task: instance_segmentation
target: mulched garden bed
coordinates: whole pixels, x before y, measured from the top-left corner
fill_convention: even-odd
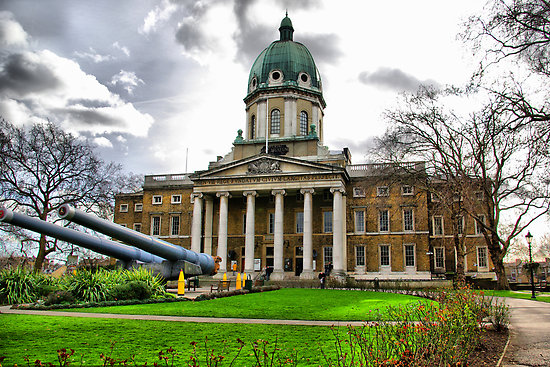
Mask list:
[[[501,332],[497,332],[493,330],[488,330],[482,334],[481,343],[471,355],[468,359],[468,366],[473,367],[485,367],[490,366],[492,367],[496,366],[503,352],[509,336],[509,331],[505,330]]]

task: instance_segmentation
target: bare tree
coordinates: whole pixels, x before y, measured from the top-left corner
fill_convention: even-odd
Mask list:
[[[549,166],[548,156],[542,153],[548,148],[540,138],[540,131],[532,126],[527,118],[519,118],[510,110],[508,101],[497,94],[490,94],[484,107],[465,116],[444,104],[446,99],[472,96],[455,88],[441,91],[424,87],[416,94],[404,96],[403,104],[398,110],[386,112],[391,126],[379,143],[379,152],[388,159],[421,159],[427,162],[428,173],[440,180],[464,200],[464,205],[460,208],[476,221],[485,238],[498,280],[498,287],[502,289],[509,288],[504,271],[503,260],[512,240],[537,218],[548,212],[549,200],[547,173]],[[512,222],[510,232],[503,237],[499,232],[499,227],[504,215]],[[484,200],[476,202],[476,192],[480,192]],[[389,150],[392,154],[383,154]]]
[[[53,214],[63,203],[71,203],[87,210],[107,214],[112,211],[114,192],[118,192],[122,181],[121,167],[113,163],[105,163],[96,154],[91,144],[64,131],[52,123],[34,125],[29,128],[20,128],[4,120],[0,120],[0,203],[45,221],[55,221]],[[51,240],[43,235],[36,237],[28,232],[9,226],[2,226],[2,230],[7,231],[21,239],[22,251],[28,250],[34,244],[38,249],[34,266],[34,271],[40,271],[46,257],[60,248],[56,240]]]

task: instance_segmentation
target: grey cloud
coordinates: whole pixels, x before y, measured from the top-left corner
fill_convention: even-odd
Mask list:
[[[317,63],[335,64],[343,54],[339,47],[339,37],[335,34],[327,34],[309,35],[297,35],[296,40],[304,44],[309,49]]]
[[[208,47],[205,37],[200,30],[193,25],[188,23],[184,23],[178,29],[175,36],[177,41],[183,45],[187,50],[202,50]]]
[[[112,105],[107,101],[98,100],[84,99],[71,99],[67,101],[67,105],[70,106],[80,105],[86,108],[102,108],[109,107]]]
[[[280,4],[290,12],[294,10],[302,9],[305,10],[310,9],[314,7],[318,8],[321,5],[319,1],[313,0],[302,0],[298,1],[294,0],[279,0],[276,2]]]
[[[342,149],[345,147],[349,148],[352,155],[352,160],[356,163],[361,163],[365,161],[365,159],[373,148],[375,147],[376,139],[375,137],[368,137],[364,140],[340,139],[335,139],[331,141],[331,145],[338,149]]]
[[[439,84],[432,80],[426,80],[422,81],[412,75],[406,73],[399,69],[393,68],[380,68],[372,73],[364,71],[360,73],[358,77],[359,81],[364,84],[377,86],[392,90],[401,91],[415,91],[422,85],[431,85],[438,86]]]
[[[73,106],[68,108],[59,108],[52,111],[60,120],[65,120],[74,121],[85,125],[92,126],[98,125],[105,126],[121,126],[125,125],[125,122],[118,119],[114,119],[110,116],[107,115],[100,110],[95,109],[91,109]]]
[[[35,92],[40,92],[58,87],[61,83],[60,81],[48,67],[37,60],[32,58],[30,54],[26,53],[17,53],[8,56],[0,69],[0,93],[4,94],[12,92],[20,96]]]

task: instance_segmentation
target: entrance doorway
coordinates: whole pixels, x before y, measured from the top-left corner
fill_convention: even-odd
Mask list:
[[[295,247],[295,276],[299,276],[302,273],[303,269],[303,247],[301,246],[297,246],[299,247]]]

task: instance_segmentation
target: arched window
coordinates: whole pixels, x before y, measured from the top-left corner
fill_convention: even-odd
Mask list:
[[[280,132],[280,112],[278,109],[274,109],[271,113],[271,121],[270,126],[271,134],[279,134]]]
[[[302,135],[303,136],[308,134],[308,115],[306,111],[301,111],[300,116],[300,135]]]
[[[255,128],[256,122],[255,115],[252,115],[250,123],[250,139],[255,139],[256,135]]]

